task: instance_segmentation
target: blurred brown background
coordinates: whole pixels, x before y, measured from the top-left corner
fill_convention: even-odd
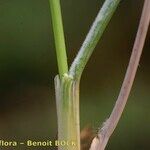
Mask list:
[[[53,79],[57,73],[57,68],[55,52],[48,0],[0,0],[0,139],[14,139],[20,141],[28,139],[41,140],[47,139],[54,140],[57,135],[57,125]],[[115,14],[93,54],[86,68],[82,77],[81,88],[81,128],[89,125],[93,127],[96,132],[101,124],[109,115],[112,109],[120,89],[124,76],[131,52],[137,29],[143,4],[143,0],[122,0]],[[150,145],[149,141],[150,137],[150,68],[150,32],[147,37],[146,43],[136,78],[127,106],[120,122],[108,145],[107,150],[150,150]],[[66,41],[68,52],[69,64],[71,63],[82,43],[96,15],[104,0],[61,0],[65,31]],[[28,149],[22,146],[15,149],[20,150]],[[41,150],[47,148],[38,148]]]

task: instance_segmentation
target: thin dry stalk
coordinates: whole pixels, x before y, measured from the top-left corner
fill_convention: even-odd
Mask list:
[[[142,52],[144,45],[146,37],[148,30],[150,19],[150,0],[145,0],[142,14],[138,30],[135,41],[131,56],[130,60],[125,77],[117,100],[113,110],[109,118],[104,124],[104,125],[100,131],[99,130],[98,136],[94,138],[91,146],[90,150],[104,150],[110,137],[115,129],[118,123],[124,109],[130,93],[135,77],[139,63]]]

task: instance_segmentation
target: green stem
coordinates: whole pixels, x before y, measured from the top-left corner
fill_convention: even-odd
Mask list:
[[[79,113],[79,82],[77,81],[75,81],[67,75],[63,76],[63,77],[61,82],[58,76],[56,76],[55,81],[56,100],[57,108],[58,129],[58,141],[68,141],[69,143],[69,145],[61,146],[63,145],[58,146],[58,150],[80,150],[80,132]]]
[[[62,76],[66,73],[68,73],[68,68],[67,59],[66,48],[64,35],[62,19],[60,3],[60,0],[49,0],[51,13],[52,19],[53,28],[55,43],[57,57],[58,67],[60,78],[62,78]]]
[[[120,1],[121,0],[106,0],[96,19],[83,44],[68,73],[67,59],[66,55],[65,42],[64,38],[62,21],[61,16],[60,4],[59,0],[49,0],[51,9],[53,26],[55,40],[57,56],[58,61],[59,73],[60,76],[55,77],[55,83],[56,99],[57,107],[58,129],[58,140],[61,141],[67,141],[72,142],[68,145],[62,146],[58,146],[58,150],[80,150],[80,134],[79,113],[79,85],[80,77],[84,68],[94,49],[98,41],[102,35],[115,10]],[[73,141],[75,145],[71,145]]]
[[[120,1],[121,0],[106,0],[104,4],[98,14],[87,36],[83,44],[71,66],[69,73],[73,78],[80,78],[83,71],[93,51],[102,35],[111,18],[115,11]]]

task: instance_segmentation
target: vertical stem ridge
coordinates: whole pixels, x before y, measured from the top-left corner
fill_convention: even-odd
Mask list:
[[[62,79],[62,81],[61,82],[58,76],[55,79],[56,100],[57,108],[58,127],[58,140],[61,141],[67,141],[75,143],[63,146],[58,146],[58,150],[80,150],[80,133],[79,114],[79,83],[68,76],[64,76]]]

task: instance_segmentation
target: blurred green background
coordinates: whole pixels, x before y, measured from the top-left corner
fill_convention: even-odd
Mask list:
[[[57,136],[57,124],[55,103],[54,86],[53,80],[57,72],[57,67],[54,44],[50,15],[48,0],[0,0],[0,139],[14,139],[20,141],[28,139],[41,140],[48,139],[55,140]],[[93,54],[82,76],[80,109],[81,113],[81,129],[88,125],[92,126],[96,132],[104,120],[109,116],[117,97],[124,76],[131,52],[137,29],[143,4],[143,0],[122,0],[115,14]],[[149,32],[142,57],[134,85],[127,105],[121,120],[106,149],[109,150],[150,150],[150,145],[149,141],[150,137],[150,63],[150,34]],[[66,40],[68,52],[68,60],[70,65],[81,45],[96,15],[104,0],[61,0]],[[28,148],[21,146],[15,149],[22,150]],[[38,148],[41,150],[47,148]]]

